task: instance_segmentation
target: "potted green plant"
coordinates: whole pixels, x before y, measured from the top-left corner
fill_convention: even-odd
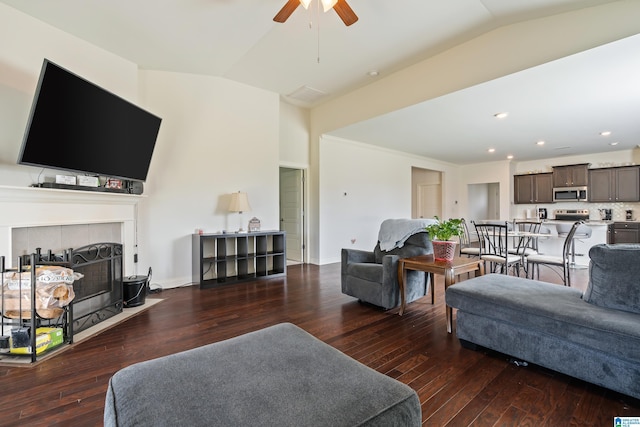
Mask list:
[[[457,242],[451,238],[461,236],[464,232],[463,223],[463,219],[451,218],[445,221],[441,219],[437,216],[435,216],[436,223],[431,224],[426,227],[425,228],[432,240],[434,251],[434,258],[438,261],[449,261],[453,260],[455,253],[455,249]]]

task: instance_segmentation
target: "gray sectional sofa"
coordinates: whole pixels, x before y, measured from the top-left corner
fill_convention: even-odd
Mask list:
[[[446,292],[446,303],[457,310],[456,333],[463,346],[470,347],[477,345],[503,353],[640,399],[640,245],[603,245],[595,245],[590,251],[589,284],[584,294],[580,290],[549,283],[496,274],[492,274],[464,281],[448,288]]]

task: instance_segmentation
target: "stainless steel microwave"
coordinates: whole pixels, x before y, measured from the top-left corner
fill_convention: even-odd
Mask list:
[[[581,187],[562,187],[553,189],[553,202],[574,201],[587,201],[588,192],[586,186]]]

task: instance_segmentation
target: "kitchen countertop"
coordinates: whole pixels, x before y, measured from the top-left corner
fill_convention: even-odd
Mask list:
[[[638,219],[628,220],[623,219],[617,220],[606,220],[590,219],[585,222],[586,225],[591,225],[595,226],[606,225],[617,223],[636,223],[640,222]],[[564,223],[569,222],[573,221],[561,220],[557,220],[552,218],[548,218],[541,221],[542,223],[551,224]],[[534,221],[537,219],[527,218],[528,219],[521,218],[516,218],[515,221]]]
[[[587,220],[584,225],[597,226],[606,226],[613,223],[615,222],[611,220],[604,221],[606,220]],[[543,223],[550,224],[554,224],[572,222],[574,221],[561,220],[551,219],[547,219],[542,221]]]

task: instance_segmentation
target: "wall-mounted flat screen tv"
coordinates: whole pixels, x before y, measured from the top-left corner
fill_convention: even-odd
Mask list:
[[[148,171],[161,122],[160,118],[45,59],[42,68],[18,161],[19,164],[64,170],[129,180],[145,181]]]

